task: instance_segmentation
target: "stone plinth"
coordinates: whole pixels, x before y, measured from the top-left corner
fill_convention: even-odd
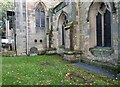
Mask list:
[[[64,58],[63,56],[64,59],[69,61],[72,62],[79,62],[79,58],[81,57],[81,52],[79,51],[65,51],[64,54]]]
[[[46,54],[50,55],[51,54],[56,54],[56,48],[47,48],[46,50]]]

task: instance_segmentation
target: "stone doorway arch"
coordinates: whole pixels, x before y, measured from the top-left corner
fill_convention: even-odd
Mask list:
[[[59,17],[58,22],[58,46],[60,47],[61,46],[65,47],[66,42],[65,44],[66,41],[65,40],[66,37],[65,36],[65,26],[68,21],[67,19],[67,15],[63,12],[62,12]]]

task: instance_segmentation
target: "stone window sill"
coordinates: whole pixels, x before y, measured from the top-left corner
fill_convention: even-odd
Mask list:
[[[95,48],[91,48],[89,49],[93,56],[94,55],[96,57],[107,57],[112,55],[114,51],[111,47],[93,47]]]

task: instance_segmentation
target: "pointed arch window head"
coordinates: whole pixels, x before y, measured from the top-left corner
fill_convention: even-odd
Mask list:
[[[111,9],[107,3],[101,3],[99,7],[99,12],[103,14],[107,11],[106,10],[112,11],[109,9]]]
[[[106,10],[104,9],[106,8],[105,3],[101,3],[100,10],[102,11]]]
[[[36,8],[35,11],[36,9],[39,13],[43,7],[41,3],[39,3]]]
[[[37,32],[41,29],[45,29],[45,10],[42,4],[40,3],[39,3],[36,8],[35,10],[36,22],[36,32]]]

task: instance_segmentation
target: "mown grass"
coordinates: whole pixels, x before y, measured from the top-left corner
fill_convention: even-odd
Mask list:
[[[106,76],[89,71],[86,70],[76,66],[74,66],[70,63],[66,61],[62,60],[62,59],[60,56],[56,55],[41,55],[43,56],[38,56],[30,57],[26,56],[18,57],[3,57],[2,60],[2,84],[5,85],[118,85],[120,82],[119,80],[113,80],[110,78]],[[80,78],[76,76],[70,76],[70,73],[78,75],[82,77],[84,78]],[[86,82],[85,79],[90,80],[90,82]]]

